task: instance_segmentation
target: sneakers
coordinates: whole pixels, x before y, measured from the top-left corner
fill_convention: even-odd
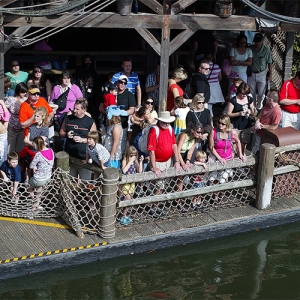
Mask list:
[[[248,175],[248,173],[244,168],[240,167],[239,167],[237,168],[236,169],[236,173],[239,175],[244,176]]]
[[[168,213],[168,211],[164,209],[156,208],[151,208],[148,212],[148,214],[152,216],[154,218],[158,218],[162,216],[166,216]]]
[[[204,210],[204,206],[200,203],[199,202],[195,204],[193,203],[192,202],[191,206],[194,210],[195,212],[202,211]]]
[[[120,223],[123,225],[129,225],[134,221],[132,219],[127,216],[125,216],[120,219]]]

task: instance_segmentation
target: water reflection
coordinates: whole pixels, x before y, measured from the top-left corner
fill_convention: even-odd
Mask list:
[[[216,240],[203,242],[191,245],[184,245],[170,249],[150,252],[142,255],[134,255],[103,262],[99,262],[79,267],[50,272],[18,279],[4,281],[0,282],[0,299],[164,299],[279,299],[300,299],[299,285],[300,273],[300,252],[300,224],[291,224],[286,226],[263,230]]]

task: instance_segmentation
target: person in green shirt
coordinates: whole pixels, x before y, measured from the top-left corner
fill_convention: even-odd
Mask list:
[[[10,80],[12,85],[12,88],[15,92],[15,89],[18,83],[22,82],[25,84],[27,83],[29,74],[27,72],[21,71],[20,70],[20,66],[18,62],[19,61],[12,61],[11,66],[11,71],[4,74],[8,76]]]

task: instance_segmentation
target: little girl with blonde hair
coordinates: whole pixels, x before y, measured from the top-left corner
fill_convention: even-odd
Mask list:
[[[138,172],[140,174],[143,170],[143,162],[144,158],[141,154],[139,161],[138,158],[138,153],[137,149],[133,146],[128,146],[125,152],[124,158],[123,158],[121,167],[122,171],[123,174],[128,175],[134,174]],[[123,185],[121,189],[121,193],[120,200],[130,200],[132,197],[135,191],[135,184],[134,182],[132,183],[128,183]],[[121,224],[126,225],[130,225],[128,224],[132,223],[132,219],[127,216],[126,216],[128,209],[127,207],[122,210],[121,216],[119,219]]]

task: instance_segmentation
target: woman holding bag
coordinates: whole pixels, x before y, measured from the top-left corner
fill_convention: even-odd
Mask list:
[[[60,80],[61,81],[60,85],[58,85],[54,86],[52,93],[51,92],[50,102],[56,103],[58,98],[64,93],[67,93],[66,103],[66,107],[63,109],[58,109],[56,112],[56,118],[58,119],[59,123],[59,128],[63,120],[60,120],[61,116],[63,116],[71,110],[73,110],[76,100],[83,97],[82,93],[80,89],[77,85],[71,83],[71,74],[67,71],[63,71]]]

